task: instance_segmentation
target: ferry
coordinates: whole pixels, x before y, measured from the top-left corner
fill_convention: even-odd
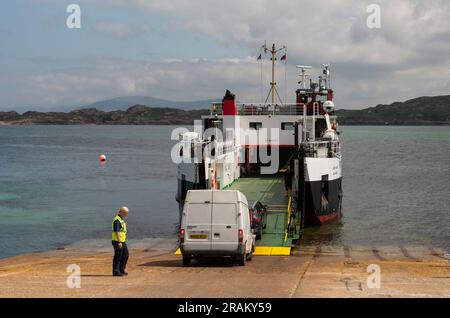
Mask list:
[[[250,206],[264,206],[262,234],[257,242],[264,254],[290,253],[290,249],[298,243],[306,226],[321,224],[339,219],[342,213],[342,159],[338,125],[333,98],[335,93],[331,87],[331,66],[323,63],[320,76],[314,81],[310,72],[311,66],[297,66],[300,78],[299,85],[295,92],[295,103],[282,102],[275,81],[275,70],[277,55],[286,48],[276,49],[275,44],[271,48],[263,45],[263,52],[270,55],[272,70],[272,79],[266,100],[258,103],[241,102],[228,90],[220,103],[213,103],[210,108],[210,113],[194,123],[194,131],[181,133],[178,151],[182,159],[177,166],[178,186],[177,199],[181,216],[187,191],[193,189],[213,189],[217,190],[232,189],[241,191],[247,198]]]

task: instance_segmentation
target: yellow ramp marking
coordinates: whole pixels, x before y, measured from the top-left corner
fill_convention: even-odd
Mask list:
[[[288,256],[290,255],[291,247],[272,247],[256,246],[255,250],[254,255],[260,255],[279,256]]]
[[[261,255],[268,256],[289,256],[291,251],[291,247],[273,247],[255,246],[255,251],[253,255],[258,256],[263,256]],[[181,255],[181,252],[179,248],[175,253],[175,255]]]

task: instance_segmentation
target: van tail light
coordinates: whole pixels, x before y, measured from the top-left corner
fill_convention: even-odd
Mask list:
[[[238,237],[239,243],[243,243],[243,241],[244,231],[241,229],[239,229],[238,233]]]
[[[180,243],[184,243],[185,231],[184,229],[180,229]]]

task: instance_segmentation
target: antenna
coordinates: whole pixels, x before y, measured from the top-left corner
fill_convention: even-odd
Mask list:
[[[330,89],[331,85],[330,74],[330,64],[322,64],[323,68],[323,73],[325,76],[326,85],[326,89]]]
[[[307,66],[297,65],[296,68],[300,68],[301,69],[301,73],[302,74],[298,75],[302,77],[301,83],[303,84],[303,89],[306,89],[306,77],[310,77],[312,75],[306,73],[306,70],[311,69],[312,69],[312,66]]]

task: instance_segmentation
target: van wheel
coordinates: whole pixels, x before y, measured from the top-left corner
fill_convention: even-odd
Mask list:
[[[183,266],[190,266],[191,264],[191,259],[192,259],[190,254],[184,254],[182,255],[183,261]]]
[[[245,251],[243,254],[238,257],[238,262],[240,266],[245,266],[247,258],[247,254],[246,256]]]
[[[247,256],[247,261],[251,261],[253,256],[253,254],[255,251],[255,246],[253,242],[251,249],[251,251]]]

